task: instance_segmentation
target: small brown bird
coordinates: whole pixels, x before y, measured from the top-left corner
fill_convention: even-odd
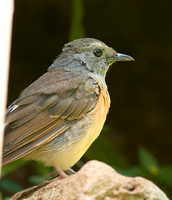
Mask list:
[[[20,95],[7,109],[4,147],[3,156],[3,164],[16,160],[22,157],[39,161],[43,163],[47,166],[54,166],[60,176],[65,177],[64,171],[73,166],[82,156],[93,142],[99,136],[105,121],[110,105],[110,98],[105,81],[105,77],[110,65],[117,61],[133,61],[134,59],[128,55],[120,54],[97,39],[87,38],[83,38],[71,42],[63,46],[62,52],[49,68],[47,72],[25,89]]]

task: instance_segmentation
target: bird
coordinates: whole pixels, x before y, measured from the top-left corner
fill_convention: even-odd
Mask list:
[[[109,68],[113,63],[120,61],[135,61],[131,56],[119,53],[98,39],[90,38],[81,38],[70,42],[64,45],[61,52],[48,69],[47,72],[22,91],[18,98],[7,108],[6,115],[4,135],[3,156],[3,165],[21,158],[31,160],[35,160],[42,163],[46,166],[53,166],[58,173],[59,177],[63,178],[67,176],[65,172],[78,162],[83,155],[99,135],[102,129],[109,111],[110,103],[110,98],[105,80],[106,75]]]

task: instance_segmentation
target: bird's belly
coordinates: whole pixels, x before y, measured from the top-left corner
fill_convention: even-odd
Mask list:
[[[81,129],[81,132],[79,134],[80,136],[78,138],[74,139],[70,139],[62,148],[57,150],[54,154],[53,159],[55,162],[53,163],[54,167],[56,165],[60,168],[64,170],[65,170],[71,167],[76,163],[79,161],[79,160],[87,150],[94,141],[97,138],[101,131],[105,120],[105,116],[104,119],[98,123],[94,123],[85,129],[86,128],[82,128],[82,126],[78,126],[78,129]],[[76,132],[72,132],[69,134],[77,134],[77,130],[74,131]]]

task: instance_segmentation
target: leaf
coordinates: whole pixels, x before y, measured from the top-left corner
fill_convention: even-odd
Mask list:
[[[140,176],[144,176],[144,174],[139,166],[134,166],[126,169],[116,168],[115,166],[115,170],[120,173],[126,176],[132,176],[130,177]]]
[[[1,191],[0,194],[0,200],[10,200],[10,197],[5,197],[3,198]]]
[[[141,167],[152,175],[157,175],[159,172],[159,164],[155,157],[146,149],[144,147],[140,147],[138,153],[139,161],[141,165]]]
[[[40,174],[45,176],[53,171],[55,169],[52,167],[46,167],[41,164],[41,163],[34,161],[33,160],[34,164],[34,165],[39,173]]]
[[[15,193],[24,189],[23,187],[16,182],[9,179],[1,179],[0,183],[0,187],[4,189],[6,191],[13,193]]]
[[[160,170],[158,175],[159,179],[160,180],[165,184],[170,187],[172,187],[172,166],[170,165],[168,166],[162,166]]]
[[[10,200],[10,197],[6,197],[4,198],[2,199],[4,200]]]
[[[27,162],[20,159],[15,161],[11,163],[9,163],[7,164],[2,167],[2,178],[14,171],[22,166],[23,166],[27,164]]]
[[[83,0],[73,0],[73,4],[71,20],[71,24],[69,36],[69,40],[72,41],[72,40],[85,37],[85,33],[83,23],[84,9],[83,4]]]
[[[39,175],[35,176],[37,175],[29,177],[29,182],[37,185],[43,182],[44,180],[45,182],[45,177],[43,176],[37,176]]]
[[[129,166],[128,165],[127,159],[115,148],[109,138],[104,134],[100,134],[100,135],[98,138],[89,149],[86,153],[85,155],[89,160],[91,159],[95,159],[100,160],[112,166],[125,167]]]

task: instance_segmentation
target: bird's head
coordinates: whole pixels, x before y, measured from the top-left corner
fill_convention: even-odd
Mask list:
[[[70,62],[71,67],[85,68],[91,72],[96,72],[94,73],[100,74],[105,77],[106,73],[109,68],[109,66],[118,61],[134,61],[134,59],[130,56],[123,54],[118,53],[112,48],[107,46],[107,45],[100,41],[96,39],[90,38],[81,38],[83,39],[78,39],[68,43],[64,45],[62,52],[59,58],[63,58],[71,60],[71,58],[74,65],[72,66],[72,63]],[[78,63],[80,64],[75,64]]]

